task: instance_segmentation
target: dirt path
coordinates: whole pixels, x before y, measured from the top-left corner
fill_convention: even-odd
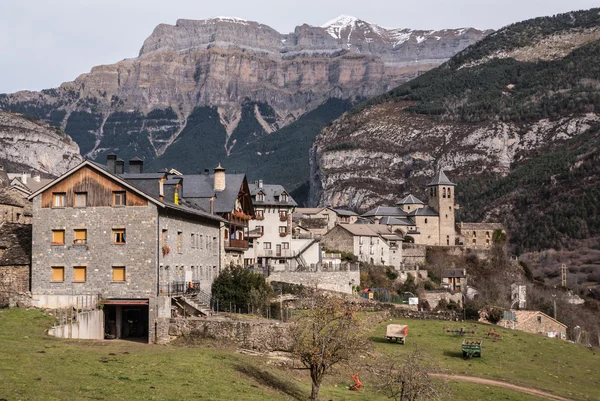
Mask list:
[[[570,401],[569,399],[549,393],[533,388],[523,387],[505,382],[469,376],[454,375],[438,374],[432,373],[431,376],[438,377],[450,380],[467,382],[485,385],[501,387],[519,392],[541,397],[544,398],[555,401]]]

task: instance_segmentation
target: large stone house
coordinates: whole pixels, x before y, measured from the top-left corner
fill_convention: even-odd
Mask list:
[[[498,223],[464,223],[462,222],[457,225],[457,233],[459,237],[459,243],[468,248],[481,249],[490,248],[494,242],[494,232],[498,230],[505,234],[505,230],[502,224]]]
[[[402,238],[386,228],[379,225],[367,224],[341,224],[336,226],[322,237],[321,243],[324,248],[331,252],[340,251],[354,254],[360,262],[371,263],[369,264],[392,266],[399,271],[402,267]]]
[[[308,233],[310,237],[317,237],[326,233],[338,224],[354,224],[358,219],[358,214],[352,211],[344,209],[327,207],[319,207],[317,208],[297,208],[293,216],[293,223],[294,231],[298,237],[306,237],[303,233]]]
[[[513,326],[513,321],[509,321],[501,320],[498,325],[505,327],[545,336],[553,338],[558,338],[563,340],[567,340],[567,326],[564,324],[540,311],[534,311],[518,310],[516,311],[511,311],[515,314],[514,327]]]
[[[106,332],[118,338],[130,336],[144,337],[153,343],[157,332],[164,331],[160,318],[171,318],[171,296],[180,294],[192,285],[206,291],[210,291],[212,281],[219,272],[221,243],[220,226],[228,222],[222,218],[184,201],[182,179],[165,173],[143,173],[141,159],[130,160],[129,173],[125,174],[123,163],[110,155],[106,167],[87,160],[29,196],[33,203],[33,252],[31,272],[31,293],[36,306],[48,308],[73,307],[103,303],[104,326]]]
[[[320,261],[319,244],[313,239],[292,238],[292,216],[297,205],[294,200],[281,185],[265,185],[261,179],[249,184],[255,216],[250,222],[249,229],[250,247],[244,256],[244,265],[259,267],[268,271],[287,270],[295,270],[299,267],[306,269],[316,265]]]

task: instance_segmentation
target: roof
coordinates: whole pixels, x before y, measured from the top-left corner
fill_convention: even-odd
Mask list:
[[[264,205],[287,206],[291,207],[293,206],[297,206],[297,204],[293,198],[292,198],[282,185],[271,185],[263,184],[261,188],[259,188],[259,185],[253,182],[254,183],[249,183],[249,187],[250,193],[252,197],[252,201],[253,205],[257,206]],[[287,194],[288,198],[288,202],[283,202],[279,199],[282,193]],[[261,191],[264,195],[263,201],[257,201],[255,197]]]
[[[296,208],[296,213],[299,214],[307,214],[309,215],[313,214],[317,214],[327,208],[321,207],[323,208]]]
[[[466,276],[466,270],[464,269],[451,269],[449,270],[445,270],[442,274],[442,278],[449,278],[453,277],[458,278],[465,278]]]
[[[49,178],[41,178],[37,181],[30,177],[28,177],[27,184],[24,184],[21,180],[20,176],[11,179],[11,185],[17,185],[26,188],[31,192],[34,192],[38,190],[54,180]]]
[[[329,208],[333,211],[338,215],[341,216],[358,216],[358,214],[350,210],[342,209],[337,209]]]
[[[214,189],[214,174],[205,174],[187,175],[183,174],[183,192],[182,197],[192,202],[205,210],[209,210],[210,206],[210,197],[216,196],[214,203],[214,213],[228,213],[232,211],[245,178],[245,174],[225,174],[226,181],[225,190],[216,192]]]
[[[443,171],[444,170],[440,170],[434,177],[430,183],[426,186],[435,186],[442,185],[455,186],[455,184],[450,181]]]
[[[402,208],[398,207],[393,207],[379,206],[361,215],[363,217],[386,216],[403,217],[408,215]]]
[[[438,216],[438,213],[433,209],[428,206],[424,206],[424,207],[416,209],[408,213],[408,216]]]
[[[25,207],[27,201],[24,198],[17,195],[15,190],[11,188],[0,188],[0,204],[5,205],[9,205],[19,207]]]
[[[503,230],[504,230],[504,226],[500,223],[460,223],[460,226],[459,226],[461,230],[473,230],[477,231],[480,230],[493,231],[498,229]]]
[[[410,194],[396,204],[398,205],[411,204],[424,204],[422,201],[415,197],[411,194]]]
[[[414,222],[409,219],[403,218],[399,218],[388,216],[384,216],[386,217],[383,217],[379,220],[379,224],[384,225],[388,225],[407,226],[414,226],[415,224]]]
[[[342,224],[335,227],[340,227],[355,236],[366,236],[375,237],[380,235],[371,228],[372,224]]]
[[[16,224],[4,223],[0,225],[0,266],[25,265],[29,265],[31,260],[32,232],[32,226],[28,224]]]
[[[566,329],[568,326],[540,311],[533,311],[517,310],[514,311],[516,320],[519,324],[527,323],[527,322],[536,318],[537,316],[542,315],[558,324],[558,325],[562,326]]]

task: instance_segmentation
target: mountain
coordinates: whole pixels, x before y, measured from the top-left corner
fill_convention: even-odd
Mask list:
[[[27,118],[21,115],[0,111],[0,163],[4,164],[7,171],[16,172],[27,171],[32,168],[49,175],[58,176],[78,164],[83,160],[79,153],[79,148],[69,136],[49,124]]]
[[[0,109],[30,115],[61,128],[77,142],[84,157],[103,160],[106,153],[113,152],[124,158],[140,156],[153,168],[174,167],[186,173],[212,167],[229,157],[232,165],[240,166],[233,155],[245,156],[245,148],[296,122],[301,123],[301,117],[334,99],[358,101],[380,94],[440,64],[489,33],[471,28],[434,31],[383,28],[352,17],[342,16],[320,27],[301,25],[289,34],[282,34],[266,25],[236,18],[220,17],[204,20],[178,20],[175,25],[159,24],[143,44],[137,57],[112,64],[94,67],[91,71],[57,88],[34,92],[24,91],[0,96]],[[295,161],[308,166],[307,147],[300,149]]]
[[[562,237],[575,238],[598,234],[598,176],[594,166],[578,160],[596,160],[597,135],[589,130],[600,123],[600,8],[529,20],[505,27],[459,53],[446,63],[387,93],[363,103],[344,115],[322,131],[311,150],[311,203],[336,206],[345,205],[358,209],[396,201],[408,191],[425,197],[423,188],[426,179],[442,167],[458,185],[456,193],[462,203],[459,218],[472,219],[499,218],[522,235],[517,241],[527,249],[560,245]],[[525,228],[538,229],[555,238],[541,241],[542,234],[528,242]],[[582,207],[587,212],[574,212],[572,205]],[[545,198],[531,199],[537,195]]]

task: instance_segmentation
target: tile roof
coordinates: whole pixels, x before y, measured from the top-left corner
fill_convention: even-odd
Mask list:
[[[25,265],[29,265],[31,260],[32,232],[32,226],[28,224],[14,224],[4,223],[0,225],[0,266]]]
[[[363,217],[387,216],[400,217],[407,216],[407,213],[399,207],[393,207],[379,206],[361,215]]]
[[[352,235],[357,236],[366,236],[375,237],[380,235],[371,228],[372,224],[342,224],[335,227],[340,227],[351,233]]]
[[[407,226],[414,226],[415,224],[412,220],[405,218],[398,218],[389,216],[385,216],[379,220],[379,224],[386,225]]]
[[[408,216],[438,216],[439,214],[433,209],[428,206],[424,206],[424,207],[416,209],[408,213]]]
[[[566,328],[569,327],[562,323],[540,311],[534,311],[518,310],[514,311],[517,324],[519,325],[524,324],[534,319],[539,315],[542,315],[560,325]]]
[[[396,204],[398,205],[411,204],[424,204],[422,201],[415,197],[411,194],[410,194]]]
[[[252,197],[252,201],[255,206],[265,205],[286,206],[290,207],[297,206],[297,204],[293,198],[292,198],[282,185],[275,185],[263,184],[261,189],[258,184],[254,183],[249,183],[249,187],[250,193]],[[263,201],[256,201],[256,195],[261,191],[264,195]],[[286,202],[281,201],[281,194],[285,192],[289,200]]]
[[[466,276],[466,270],[462,269],[451,269],[449,270],[445,270],[442,274],[442,278],[449,278],[453,277],[460,278],[465,278]]]
[[[450,181],[443,171],[444,170],[440,170],[434,177],[430,183],[426,186],[433,186],[444,185],[455,186],[455,184]]]

